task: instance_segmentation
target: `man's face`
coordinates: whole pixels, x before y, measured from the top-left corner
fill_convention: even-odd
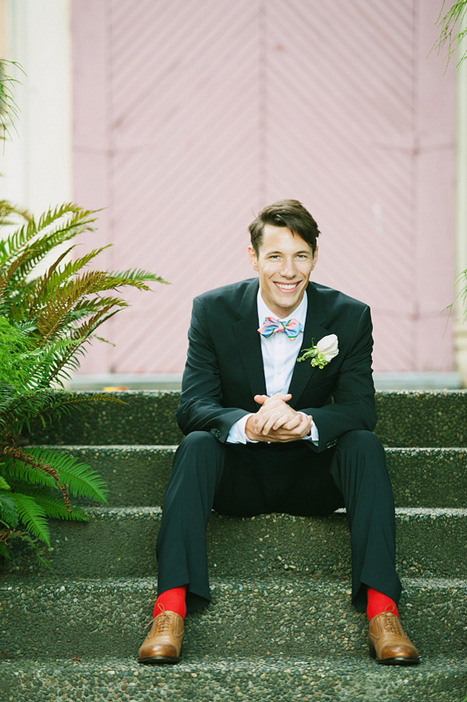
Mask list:
[[[248,249],[250,261],[254,269],[258,272],[261,295],[268,308],[276,315],[281,318],[288,316],[297,308],[303,297],[312,271],[317,261],[318,255],[317,247],[314,256],[310,245],[299,236],[286,227],[277,227],[266,223],[264,227],[262,241],[257,255],[252,246]]]

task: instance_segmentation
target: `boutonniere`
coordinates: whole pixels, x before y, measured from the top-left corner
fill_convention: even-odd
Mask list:
[[[338,344],[338,338],[336,334],[332,334],[322,338],[316,345],[312,345],[309,349],[303,349],[304,352],[301,357],[297,358],[297,362],[303,361],[311,357],[311,366],[316,366],[322,369],[339,353]]]

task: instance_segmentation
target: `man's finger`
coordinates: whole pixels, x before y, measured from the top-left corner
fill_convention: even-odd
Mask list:
[[[253,399],[257,403],[262,405],[271,403],[271,401],[280,400],[283,402],[288,402],[292,397],[291,393],[284,394],[286,393],[277,393],[271,396],[259,394],[255,395]]]
[[[261,405],[265,405],[263,404],[270,398],[268,397],[270,396],[257,394],[253,398],[255,402]]]
[[[295,411],[290,409],[290,410],[285,412],[280,415],[272,426],[272,430],[277,430],[279,427],[286,428],[289,423],[293,421],[292,428],[299,423],[300,419],[299,415]]]
[[[257,414],[268,414],[268,416],[273,412],[275,412],[279,410],[283,413],[292,412],[296,412],[285,402],[279,398],[271,398],[263,404],[263,406],[258,409]]]
[[[258,412],[255,416],[255,420],[254,424],[256,433],[264,433],[264,428],[267,422],[271,420],[271,418],[274,422],[277,417],[277,412],[273,414],[268,412],[262,413]]]
[[[272,430],[280,427],[287,421],[288,417],[280,412],[275,412],[268,418],[263,427],[262,432],[264,434],[268,433]]]
[[[275,440],[280,441],[285,441],[300,440],[309,434],[311,426],[311,419],[300,414],[299,415],[300,420],[296,427],[292,428],[286,428],[287,425],[284,425],[275,432]]]
[[[255,413],[255,417],[257,421],[257,426],[263,426],[266,420],[273,416],[276,418],[280,415],[288,416],[291,412],[295,412],[287,404],[280,400],[277,399],[264,405]]]
[[[268,398],[267,402],[268,404],[275,400],[279,400],[286,403],[289,402],[292,397],[293,396],[289,393],[276,393]]]
[[[297,413],[296,415],[291,418],[285,423],[282,425],[282,429],[285,430],[291,430],[296,428],[300,425],[303,420],[303,418]],[[275,427],[273,428],[277,428],[279,427]]]

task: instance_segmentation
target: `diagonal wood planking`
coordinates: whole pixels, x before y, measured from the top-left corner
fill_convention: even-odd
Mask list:
[[[417,369],[417,324],[419,309],[414,270],[417,248],[416,194],[418,133],[416,58],[420,31],[417,0],[354,1],[288,0],[146,0],[98,0],[106,5],[107,26],[101,40],[107,43],[107,168],[109,203],[109,239],[116,243],[111,264],[116,268],[145,266],[171,281],[171,286],[154,286],[154,294],[128,293],[134,309],[109,323],[106,336],[116,342],[109,370],[121,372],[179,372],[183,368],[192,298],[201,291],[251,275],[246,259],[247,225],[264,203],[287,196],[302,199],[317,219],[322,232],[316,279],[371,303],[375,327],[375,369],[380,370]],[[440,360],[440,370],[450,364]]]
[[[187,13],[187,2],[155,3],[150,12],[142,13],[131,3],[116,3],[118,10],[113,16],[112,51],[114,57],[112,77],[112,108],[114,129],[113,187],[114,237],[121,255],[128,264],[149,261],[172,285],[137,303],[129,325],[113,324],[112,337],[116,342],[115,367],[124,370],[178,371],[183,367],[191,302],[195,294],[249,274],[245,259],[246,226],[260,205],[258,194],[258,164],[259,160],[257,3],[246,0],[235,2],[191,2]],[[133,74],[139,77],[129,105],[126,94]],[[124,27],[131,17],[132,30],[129,36]],[[134,53],[135,42],[139,36],[138,51]]]
[[[315,275],[322,281],[370,303],[377,318],[375,364],[380,369],[410,367],[414,352],[412,331],[410,325],[415,303],[412,262],[414,257],[413,187],[413,62],[408,38],[413,30],[412,2],[388,1],[380,13],[370,12],[368,2],[313,4],[313,11],[299,0],[271,0],[268,4],[266,27],[268,46],[267,63],[268,127],[268,200],[273,199],[286,189],[308,203],[315,212],[322,231],[321,256]],[[403,326],[411,340],[402,350],[387,342],[387,337],[398,338]],[[380,324],[380,315],[384,315],[384,325]]]

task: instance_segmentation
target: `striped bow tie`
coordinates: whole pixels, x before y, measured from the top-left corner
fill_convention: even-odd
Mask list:
[[[303,329],[303,325],[295,318],[290,319],[285,322],[279,320],[271,316],[269,316],[264,319],[263,323],[258,330],[259,334],[267,338],[275,333],[281,332],[285,332],[289,338],[296,338]]]

